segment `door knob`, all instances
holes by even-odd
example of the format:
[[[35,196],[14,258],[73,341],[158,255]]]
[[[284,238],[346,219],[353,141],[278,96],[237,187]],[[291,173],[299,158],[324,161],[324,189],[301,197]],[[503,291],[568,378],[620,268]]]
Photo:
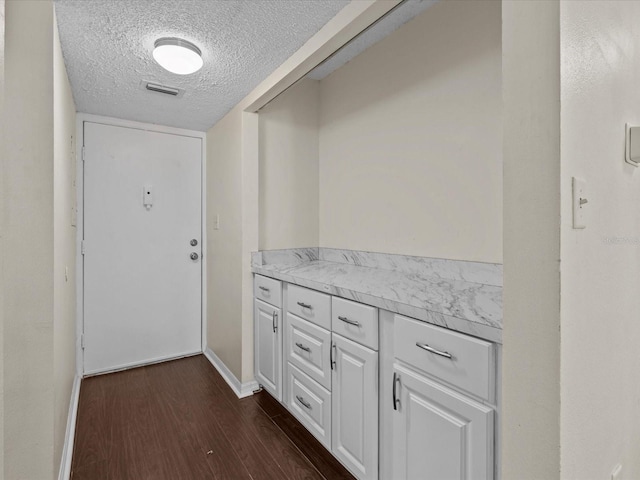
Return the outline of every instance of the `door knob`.
[[[199,256],[196,252],[192,252],[190,255],[190,258],[195,261],[196,260],[200,257]]]
[[[198,241],[196,239],[192,239],[190,242],[191,247],[192,246],[196,246],[198,245]]]

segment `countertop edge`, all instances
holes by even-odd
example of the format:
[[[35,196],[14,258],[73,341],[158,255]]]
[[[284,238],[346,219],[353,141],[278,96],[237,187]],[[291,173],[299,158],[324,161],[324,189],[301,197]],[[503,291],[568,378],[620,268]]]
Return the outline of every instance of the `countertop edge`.
[[[410,317],[431,324],[487,340],[495,343],[502,344],[502,330],[465,319],[431,311],[426,309],[371,295],[338,286],[313,281],[277,271],[272,269],[268,269],[253,265],[251,269],[252,273],[283,281],[368,305]]]

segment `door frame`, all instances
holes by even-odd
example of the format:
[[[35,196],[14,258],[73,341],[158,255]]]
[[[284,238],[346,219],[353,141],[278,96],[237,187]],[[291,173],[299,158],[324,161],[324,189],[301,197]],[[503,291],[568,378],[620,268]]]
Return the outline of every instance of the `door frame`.
[[[81,244],[84,232],[84,164],[83,159],[84,133],[84,123],[87,122],[154,132],[197,138],[201,140],[201,264],[201,351],[205,352],[207,333],[207,258],[206,199],[206,132],[196,131],[126,120],[111,117],[82,113],[77,113],[76,118],[76,205],[77,211],[76,234],[76,370],[79,377],[84,377],[84,353],[81,343],[84,327],[84,257],[81,251]]]

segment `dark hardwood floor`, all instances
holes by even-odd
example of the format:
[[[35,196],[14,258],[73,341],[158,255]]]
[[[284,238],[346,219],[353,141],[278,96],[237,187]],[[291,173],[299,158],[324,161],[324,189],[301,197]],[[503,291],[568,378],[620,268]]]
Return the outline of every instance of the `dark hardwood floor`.
[[[203,355],[187,358],[106,375],[87,378],[82,381],[72,467],[72,480],[216,479],[354,479],[347,470],[325,450],[315,438],[283,407],[265,392],[239,400],[223,379]]]

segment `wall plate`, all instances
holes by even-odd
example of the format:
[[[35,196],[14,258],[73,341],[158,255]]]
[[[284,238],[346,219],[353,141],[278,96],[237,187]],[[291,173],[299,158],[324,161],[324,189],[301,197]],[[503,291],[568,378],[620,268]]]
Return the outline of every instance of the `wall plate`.
[[[585,207],[588,202],[586,195],[586,183],[584,179],[576,177],[572,177],[572,198],[573,220],[573,229],[582,229],[586,228],[585,211]]]
[[[625,146],[625,161],[633,166],[638,167],[640,163],[640,126],[633,126],[627,123],[625,126],[625,137],[626,141]]]

